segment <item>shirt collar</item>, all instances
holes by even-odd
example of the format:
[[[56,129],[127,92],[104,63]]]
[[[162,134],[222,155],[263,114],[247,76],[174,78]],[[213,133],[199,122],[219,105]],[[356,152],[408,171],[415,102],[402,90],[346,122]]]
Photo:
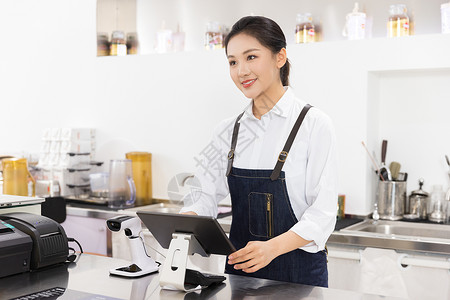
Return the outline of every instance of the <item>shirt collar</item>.
[[[286,118],[288,115],[288,113],[294,102],[294,96],[290,88],[286,86],[285,88],[284,86],[285,92],[275,105],[270,111],[265,114],[273,114]],[[244,114],[241,120],[244,119],[248,118],[256,120],[258,119],[253,115],[253,109],[252,111],[253,104],[253,100],[245,107],[244,112]]]

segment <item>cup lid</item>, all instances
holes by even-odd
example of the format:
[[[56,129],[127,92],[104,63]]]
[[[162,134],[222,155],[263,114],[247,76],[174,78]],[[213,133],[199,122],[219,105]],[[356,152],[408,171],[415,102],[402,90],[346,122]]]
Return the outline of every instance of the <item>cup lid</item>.
[[[419,189],[411,192],[411,196],[417,196],[428,197],[429,195],[426,191],[422,190],[422,187],[424,183],[424,179],[422,178],[420,178],[419,181]]]

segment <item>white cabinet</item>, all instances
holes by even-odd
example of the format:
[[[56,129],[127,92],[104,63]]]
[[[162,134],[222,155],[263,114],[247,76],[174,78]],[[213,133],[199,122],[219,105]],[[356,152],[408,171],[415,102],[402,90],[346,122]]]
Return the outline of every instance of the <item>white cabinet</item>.
[[[363,250],[356,247],[336,247],[328,244],[328,257],[329,287],[337,289],[350,290],[371,294],[397,297],[415,300],[430,299],[450,299],[450,274],[449,270],[450,260],[449,256],[426,254],[417,252],[405,253],[389,249],[367,248]]]
[[[85,253],[97,254],[99,255],[112,256],[111,249],[111,233],[107,228],[105,219],[79,216],[67,215],[65,222],[61,224],[66,232],[67,236],[76,239],[81,245]],[[71,242],[71,246],[78,251],[78,246]]]

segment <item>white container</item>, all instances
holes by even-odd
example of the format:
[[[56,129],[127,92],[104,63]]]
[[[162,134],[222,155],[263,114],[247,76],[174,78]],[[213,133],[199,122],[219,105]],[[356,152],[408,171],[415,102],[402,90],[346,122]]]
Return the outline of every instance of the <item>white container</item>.
[[[95,139],[95,129],[91,128],[62,128],[61,131],[61,140],[70,141],[88,140]]]
[[[51,144],[52,142],[48,140],[43,140],[41,144],[41,148],[40,152],[43,153],[49,153],[50,151]]]
[[[90,159],[90,157],[89,153],[85,154],[69,154],[65,153],[67,154],[61,154],[60,159],[58,166],[61,168],[71,168],[80,165],[89,165]]]
[[[50,153],[49,156],[48,165],[53,167],[54,166],[58,166],[59,164],[60,158],[60,154],[58,153]]]
[[[56,141],[60,140],[61,134],[61,128],[51,128],[50,136],[50,140],[55,141]]]
[[[59,141],[51,141],[50,146],[50,151],[48,152],[53,153],[60,153],[61,147],[61,142]]]
[[[346,23],[343,31],[343,35],[347,37],[349,41],[350,40],[355,40],[364,39],[366,35],[365,33],[366,29],[366,14],[358,11],[360,6],[356,2],[354,5],[353,11],[346,16]]]
[[[441,5],[441,17],[442,33],[446,34],[450,33],[450,2],[442,4]]]
[[[85,186],[90,184],[90,180],[89,176],[90,172],[90,168],[86,167],[88,168],[78,169],[74,169],[70,168],[64,170],[64,175],[63,173],[64,178],[64,182],[68,185],[81,186]]]
[[[77,141],[69,140],[65,140],[61,142],[60,151],[62,153],[85,153],[89,154],[91,152],[92,148],[92,144],[90,140],[75,140]]]
[[[39,160],[38,165],[40,168],[45,169],[50,167],[50,154],[48,153],[41,153]]]
[[[164,24],[160,30],[156,33],[156,52],[159,53],[164,53],[171,52],[173,48],[172,31],[173,30],[164,29]]]
[[[42,140],[46,141],[50,141],[51,139],[52,129],[50,128],[45,128],[43,132],[43,135]]]

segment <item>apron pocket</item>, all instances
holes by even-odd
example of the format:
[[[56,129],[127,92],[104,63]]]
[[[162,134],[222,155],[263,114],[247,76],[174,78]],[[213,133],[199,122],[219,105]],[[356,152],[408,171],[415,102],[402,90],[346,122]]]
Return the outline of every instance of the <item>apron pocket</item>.
[[[259,237],[263,237],[268,238],[273,237],[273,194],[267,193],[251,192],[248,197],[249,205],[249,230],[252,235]]]

